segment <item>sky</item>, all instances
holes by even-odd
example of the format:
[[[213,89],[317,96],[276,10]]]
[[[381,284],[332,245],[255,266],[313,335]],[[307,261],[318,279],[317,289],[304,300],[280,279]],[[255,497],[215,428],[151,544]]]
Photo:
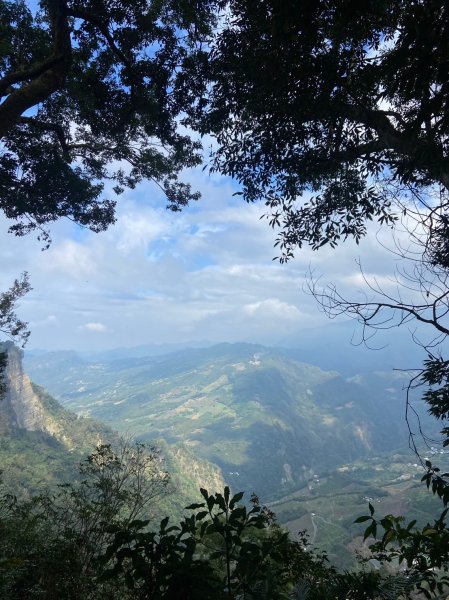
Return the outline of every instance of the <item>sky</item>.
[[[360,246],[348,242],[337,250],[323,249],[317,253],[305,248],[289,263],[282,265],[273,260],[276,233],[263,218],[264,204],[249,205],[233,195],[237,188],[231,180],[198,168],[186,173],[184,178],[202,192],[202,199],[178,214],[166,210],[164,199],[155,184],[146,183],[118,198],[117,223],[104,233],[96,234],[76,226],[65,219],[51,226],[52,245],[44,252],[34,234],[19,238],[7,233],[8,222],[4,219],[0,222],[1,239],[0,252],[1,271],[0,289],[5,290],[22,271],[28,271],[33,290],[19,302],[18,315],[29,323],[32,334],[27,347],[52,350],[67,349],[94,351],[145,344],[184,343],[197,341],[218,342],[250,341],[272,345],[279,343],[287,336],[326,323],[327,317],[321,313],[314,298],[304,292],[305,276],[310,269],[325,282],[336,282],[343,291],[359,297],[362,289],[357,258],[368,275],[382,279],[386,285],[393,269],[393,257],[384,251],[376,238],[377,228],[372,228]]]
[[[265,211],[263,204],[248,205],[233,195],[238,189],[233,182],[200,167],[185,173],[184,179],[202,192],[202,199],[179,213],[171,213],[165,209],[165,201],[157,185],[146,183],[118,197],[117,222],[107,232],[96,234],[78,227],[67,220],[58,222],[49,228],[53,242],[48,250],[42,252],[41,244],[33,234],[19,239],[7,233],[8,221],[0,216],[0,290],[6,290],[21,272],[28,271],[33,290],[19,302],[18,315],[28,323],[32,333],[27,348],[95,351],[148,344],[237,341],[245,341],[276,345],[289,337],[329,322],[312,297],[304,291],[305,277],[311,268],[322,283],[333,282],[348,298],[363,298],[364,287],[357,260],[371,279],[378,279],[387,290],[391,285],[396,259],[379,244],[377,226],[370,227],[369,234],[359,245],[349,241],[336,250],[325,248],[316,253],[305,247],[290,263],[282,265],[273,260],[276,234],[262,217]]]

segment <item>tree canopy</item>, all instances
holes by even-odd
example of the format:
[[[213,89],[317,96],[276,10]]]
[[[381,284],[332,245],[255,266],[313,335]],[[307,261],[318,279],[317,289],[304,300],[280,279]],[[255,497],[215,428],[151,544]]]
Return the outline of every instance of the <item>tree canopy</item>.
[[[2,143],[0,153],[0,207],[7,217],[14,220],[10,230],[19,236],[36,228],[46,244],[49,239],[45,225],[61,217],[67,217],[95,231],[101,231],[114,221],[114,200],[103,196],[104,183],[109,182],[117,194],[143,180],[155,181],[166,195],[169,207],[175,210],[200,195],[178,179],[179,171],[200,162],[199,143],[179,132],[178,121],[190,99],[178,89],[179,75],[187,65],[193,65],[205,56],[200,44],[214,23],[209,0],[188,1],[106,0],[42,0],[37,11],[28,2],[1,0],[0,5],[0,134]]]
[[[212,169],[235,178],[241,185],[241,193],[246,202],[265,201],[269,223],[279,230],[277,242],[280,262],[288,261],[306,243],[316,250],[327,244],[333,247],[350,237],[358,242],[367,232],[367,223],[374,220],[394,228],[401,222],[408,229],[406,246],[399,243],[392,250],[411,265],[392,275],[394,285],[386,290],[366,278],[366,301],[349,301],[333,286],[322,292],[311,281],[311,289],[330,316],[346,314],[360,319],[365,327],[384,328],[418,320],[435,333],[431,343],[423,343],[429,358],[414,381],[431,387],[425,397],[433,415],[444,420],[449,413],[449,362],[440,357],[438,346],[449,334],[449,139],[449,5],[442,0],[323,1],[231,0],[220,30],[215,34],[207,75],[210,85],[206,106],[190,113],[191,122],[206,132],[214,132],[218,145],[211,158]]]
[[[366,221],[374,219],[392,225],[395,219],[395,193],[399,187],[409,193],[437,185],[443,190],[442,208],[445,213],[449,183],[448,135],[449,131],[448,91],[449,87],[449,8],[443,0],[324,1],[232,0],[223,27],[215,38],[209,69],[211,92],[207,109],[200,120],[203,131],[214,131],[219,147],[213,156],[213,168],[239,180],[245,201],[264,199],[271,224],[282,227],[279,242],[282,262],[292,257],[296,248],[308,243],[315,249],[352,236],[357,240],[366,233]],[[446,219],[439,219],[440,233],[447,232]]]

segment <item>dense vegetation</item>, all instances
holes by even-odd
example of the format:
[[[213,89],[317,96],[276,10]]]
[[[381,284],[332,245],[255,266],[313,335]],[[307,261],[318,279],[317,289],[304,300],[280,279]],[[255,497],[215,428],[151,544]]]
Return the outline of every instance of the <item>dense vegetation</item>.
[[[403,417],[404,409],[402,390],[408,378],[403,373],[373,374],[347,380],[340,375],[293,359],[284,351],[252,344],[220,344],[205,349],[187,350],[163,356],[92,361],[84,360],[74,353],[57,352],[25,358],[26,367],[32,378],[41,383],[70,410],[101,420],[122,433],[129,431],[143,440],[164,440],[168,446],[184,447],[198,457],[216,465],[221,470],[224,480],[235,489],[254,491],[270,502],[306,484],[315,475],[319,476],[358,459],[391,453],[407,446],[409,432]],[[421,420],[421,426],[429,435],[438,429],[426,413],[424,404],[417,399],[414,406]],[[417,429],[416,418],[410,425]]]
[[[179,171],[200,162],[199,144],[178,131],[177,120],[190,102],[188,96],[179,92],[179,72],[203,57],[199,43],[210,30],[215,18],[208,2],[196,2],[194,10],[190,2],[105,1],[49,0],[37,3],[0,1],[0,27],[2,34],[0,62],[0,135],[2,142],[0,157],[0,209],[12,220],[11,231],[20,236],[35,228],[46,243],[50,240],[44,225],[65,216],[95,231],[103,230],[114,221],[114,200],[102,197],[105,181],[113,182],[113,196],[143,180],[154,180],[165,193],[169,206],[174,210],[199,196],[186,184],[178,181]]]
[[[391,228],[397,234],[390,251],[400,261],[391,286],[381,284],[375,277],[365,276],[365,298],[342,296],[335,283],[322,290],[312,276],[308,285],[325,312],[334,317],[344,314],[358,319],[368,331],[414,322],[427,328],[427,338],[419,343],[425,348],[424,366],[414,381],[426,387],[424,397],[433,416],[443,421],[442,435],[449,436],[449,428],[443,426],[449,414],[449,361],[444,358],[444,342],[449,334],[448,314],[449,300],[449,108],[447,103],[449,84],[447,65],[449,14],[445,0],[415,0],[356,2],[351,0],[323,1],[231,0],[221,30],[214,36],[208,74],[211,83],[205,109],[193,112],[190,122],[217,138],[217,146],[212,152],[212,169],[237,179],[246,202],[265,201],[268,221],[279,234],[276,245],[281,263],[289,260],[306,244],[317,250],[327,245],[333,248],[350,237],[358,243],[370,230],[370,220]]]
[[[29,598],[40,595],[46,598],[71,598],[96,597],[87,593],[93,573],[94,559],[103,551],[111,537],[106,528],[118,525],[125,526],[144,514],[151,514],[150,508],[164,492],[168,483],[168,477],[153,449],[137,444],[122,443],[113,451],[109,445],[101,445],[79,465],[79,479],[74,483],[59,486],[56,492],[44,492],[27,500],[19,500],[11,494],[3,494],[1,504],[0,539],[1,554],[0,565],[0,586],[2,598]]]
[[[219,600],[284,600],[297,598],[322,600],[411,598],[415,592],[430,598],[431,591],[442,592],[446,583],[443,573],[447,562],[447,550],[440,551],[445,541],[444,515],[432,525],[419,530],[411,524],[404,526],[401,518],[386,517],[379,523],[373,519],[373,507],[369,505],[370,515],[359,518],[359,522],[370,521],[364,537],[376,533],[376,527],[383,527],[384,536],[372,549],[385,566],[374,571],[367,560],[361,562],[358,571],[339,573],[328,564],[325,556],[314,551],[303,532],[294,540],[276,524],[275,515],[254,496],[244,505],[242,492],[232,496],[227,486],[222,493],[210,494],[204,489],[200,489],[202,500],[186,507],[187,515],[178,524],[172,525],[167,516],[157,526],[152,515],[154,506],[166,487],[167,477],[160,470],[153,454],[140,445],[124,445],[116,454],[109,445],[103,445],[80,464],[80,482],[60,486],[58,492],[38,495],[27,501],[19,501],[11,495],[3,495],[0,500],[0,591],[4,600],[18,600],[30,598],[80,600],[148,599]]]

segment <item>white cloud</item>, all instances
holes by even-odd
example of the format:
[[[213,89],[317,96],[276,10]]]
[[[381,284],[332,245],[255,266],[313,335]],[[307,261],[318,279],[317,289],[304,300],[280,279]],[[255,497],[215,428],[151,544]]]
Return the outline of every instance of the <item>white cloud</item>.
[[[169,220],[164,218],[165,215],[160,211],[153,210],[137,211],[133,206],[128,213],[124,214],[121,220],[119,228],[115,228],[117,248],[123,253],[127,255],[138,249],[145,249],[153,242],[173,234],[171,230]]]
[[[270,298],[250,304],[248,304],[243,306],[243,313],[252,317],[262,315],[266,317],[272,317],[286,319],[298,319],[301,314],[297,307],[275,298]]]
[[[96,259],[94,255],[93,248],[86,246],[81,243],[71,240],[65,240],[52,246],[43,256],[48,257],[48,261],[40,261],[40,266],[42,270],[48,274],[48,276],[61,274],[69,275],[73,281],[89,279],[94,274],[96,269],[95,265]]]
[[[80,326],[80,329],[85,329],[85,330],[99,333],[103,333],[107,331],[107,327],[102,323],[98,322],[90,322]]]
[[[48,251],[41,252],[39,243],[31,236],[19,239],[4,234],[0,250],[0,290],[7,288],[22,270],[29,270],[33,291],[21,301],[19,316],[31,323],[30,347],[94,349],[141,344],[199,340],[222,341],[248,340],[272,343],[293,331],[323,323],[326,319],[318,310],[315,300],[302,292],[305,274],[311,265],[326,280],[340,283],[344,292],[350,294],[360,287],[359,270],[355,258],[359,257],[365,269],[380,279],[391,276],[396,261],[376,240],[377,227],[373,226],[359,247],[350,241],[335,250],[323,248],[316,254],[306,247],[290,262],[284,265],[272,261],[276,234],[260,216],[266,211],[263,205],[249,205],[232,196],[235,190],[227,179],[210,178],[199,169],[189,176],[193,187],[201,189],[204,198],[179,214],[166,211],[164,202],[155,186],[143,185],[119,199],[117,221],[107,232],[100,234],[78,229],[69,222],[59,222],[52,229],[53,244]],[[7,227],[4,219],[0,224],[4,231]]]

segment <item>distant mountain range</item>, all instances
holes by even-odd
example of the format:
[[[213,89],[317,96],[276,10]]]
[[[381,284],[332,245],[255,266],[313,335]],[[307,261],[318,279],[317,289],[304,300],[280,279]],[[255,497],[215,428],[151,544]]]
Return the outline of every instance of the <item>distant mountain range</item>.
[[[225,480],[235,488],[258,492],[265,498],[277,499],[313,478],[355,460],[406,446],[409,432],[404,419],[406,373],[372,373],[346,378],[334,371],[325,371],[292,358],[296,351],[278,350],[250,344],[220,344],[211,347],[184,350],[163,356],[135,357],[92,362],[72,352],[60,352],[26,357],[26,367],[32,378],[47,389],[71,411],[103,421],[115,429],[135,435],[144,440],[162,440],[171,447],[183,448],[219,467]],[[424,426],[434,433],[438,425],[428,417],[422,402],[415,398],[415,406]]]
[[[362,343],[362,327],[355,321],[336,321],[329,320],[325,325],[293,331],[288,335],[271,340],[263,344],[302,362],[315,365],[324,370],[335,370],[346,377],[374,371],[390,371],[394,369],[411,369],[420,367],[426,354],[416,340],[425,341],[427,332],[424,326],[417,326],[410,330],[405,327],[382,330],[375,332],[369,330],[365,332],[369,338],[366,343]],[[109,362],[117,360],[163,356],[190,349],[205,349],[218,344],[210,341],[203,340],[180,343],[152,343],[131,347],[119,347],[102,351],[92,351],[87,349],[77,352],[78,357],[89,362]],[[50,351],[36,348],[27,352],[27,356],[46,356]]]
[[[368,501],[372,501],[379,512],[405,513],[425,524],[440,507],[420,482],[422,471],[417,458],[407,449],[408,431],[404,418],[406,373],[363,370],[358,376],[347,366],[350,377],[297,361],[298,350],[276,349],[247,344],[225,344],[179,351],[166,355],[134,356],[132,348],[124,358],[118,351],[99,360],[69,352],[41,353],[25,357],[26,371],[45,388],[32,384],[22,365],[22,353],[10,344],[2,346],[8,351],[7,394],[0,403],[0,467],[3,472],[4,490],[27,495],[76,477],[78,463],[100,442],[116,441],[116,429],[160,445],[173,481],[173,493],[159,504],[160,514],[179,515],[183,507],[198,498],[199,486],[217,492],[227,483],[236,491],[256,492],[275,509],[280,521],[294,533],[308,528],[312,541],[329,552],[332,562],[342,567],[350,566],[355,548],[363,551],[362,526],[353,525],[354,517],[366,513]],[[423,403],[416,397],[413,404],[427,433],[433,434],[438,426],[427,414]],[[429,456],[442,467],[446,457],[430,449]],[[65,408],[50,395],[49,391],[65,404]]]
[[[363,331],[361,325],[352,320],[350,321],[330,321],[324,326],[307,329],[295,332],[279,340],[277,347],[289,350],[289,355],[301,361],[316,365],[325,370],[336,370],[346,377],[376,371],[385,371],[389,372],[395,369],[410,369],[419,368],[426,355],[421,346],[413,341],[412,332],[405,327],[382,330],[375,332],[368,329],[365,333],[368,339],[363,342]],[[413,332],[415,339],[426,340],[426,329],[414,327]]]

